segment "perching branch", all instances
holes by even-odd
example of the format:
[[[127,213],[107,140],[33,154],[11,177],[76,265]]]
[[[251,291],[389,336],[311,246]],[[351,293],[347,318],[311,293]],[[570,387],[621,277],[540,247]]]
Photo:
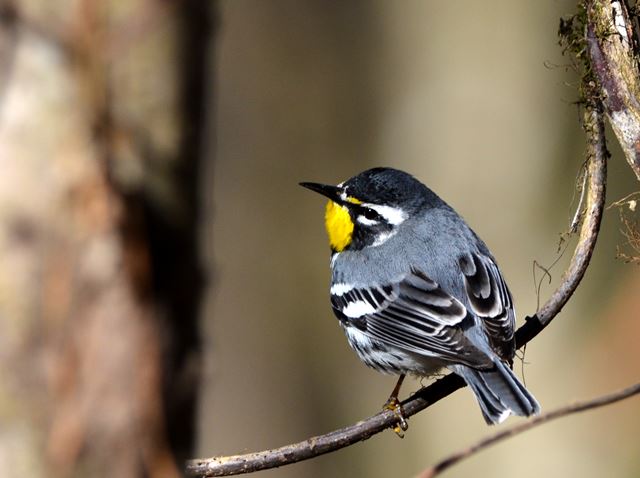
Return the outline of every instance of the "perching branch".
[[[558,288],[537,314],[528,318],[526,322],[516,333],[517,348],[522,347],[547,326],[569,299],[585,273],[595,245],[600,225],[605,199],[606,167],[607,152],[605,144],[603,119],[597,107],[587,108],[585,115],[585,130],[588,136],[588,177],[586,203],[578,243],[570,264]],[[240,455],[195,459],[187,462],[186,469],[188,475],[194,477],[229,476],[277,467],[301,461],[334,451],[365,440],[378,433],[397,424],[397,416],[391,411],[381,411],[375,415],[348,427],[276,449]],[[407,418],[427,408],[465,385],[464,381],[456,374],[450,374],[417,392],[402,403],[403,415]]]
[[[501,431],[449,456],[423,471],[418,478],[432,478],[450,467],[471,456],[487,448],[492,445],[520,434],[537,426],[565,416],[605,406],[631,397],[640,393],[640,382],[625,389],[589,400],[579,402],[561,407],[549,412],[533,418],[514,427]]]

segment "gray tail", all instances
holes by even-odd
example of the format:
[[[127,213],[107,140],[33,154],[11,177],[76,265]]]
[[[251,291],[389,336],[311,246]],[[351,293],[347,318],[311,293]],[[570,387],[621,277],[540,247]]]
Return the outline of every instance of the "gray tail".
[[[480,370],[460,365],[453,367],[454,371],[464,379],[475,395],[481,408],[485,421],[489,424],[501,423],[511,414],[528,417],[528,416],[540,414],[540,406],[536,400],[528,391],[515,375],[512,370],[500,361],[496,361],[492,369]]]

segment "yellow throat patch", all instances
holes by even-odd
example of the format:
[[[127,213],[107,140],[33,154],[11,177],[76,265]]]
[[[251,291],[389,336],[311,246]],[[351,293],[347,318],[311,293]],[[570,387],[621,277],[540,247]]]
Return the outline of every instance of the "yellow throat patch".
[[[351,243],[354,226],[347,208],[330,200],[327,204],[325,215],[325,224],[328,235],[331,248],[337,252],[341,252]]]

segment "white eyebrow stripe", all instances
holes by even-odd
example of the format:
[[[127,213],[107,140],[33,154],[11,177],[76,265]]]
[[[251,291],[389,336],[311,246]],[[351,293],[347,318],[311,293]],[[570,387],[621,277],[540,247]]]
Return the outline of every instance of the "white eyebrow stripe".
[[[389,224],[398,225],[405,221],[407,217],[406,213],[402,209],[389,206],[385,205],[378,205],[366,203],[362,205],[375,211],[386,220]]]

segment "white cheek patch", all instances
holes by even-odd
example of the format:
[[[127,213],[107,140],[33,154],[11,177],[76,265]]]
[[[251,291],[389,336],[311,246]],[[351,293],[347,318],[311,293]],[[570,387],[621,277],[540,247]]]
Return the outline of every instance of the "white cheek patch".
[[[343,308],[341,312],[346,316],[350,318],[358,318],[363,316],[369,314],[376,312],[376,310],[370,303],[363,301],[355,301],[348,304],[347,307]]]
[[[384,218],[386,222],[392,225],[398,225],[405,221],[407,215],[402,209],[394,207],[383,205],[365,204],[365,206],[377,212],[380,216]]]

